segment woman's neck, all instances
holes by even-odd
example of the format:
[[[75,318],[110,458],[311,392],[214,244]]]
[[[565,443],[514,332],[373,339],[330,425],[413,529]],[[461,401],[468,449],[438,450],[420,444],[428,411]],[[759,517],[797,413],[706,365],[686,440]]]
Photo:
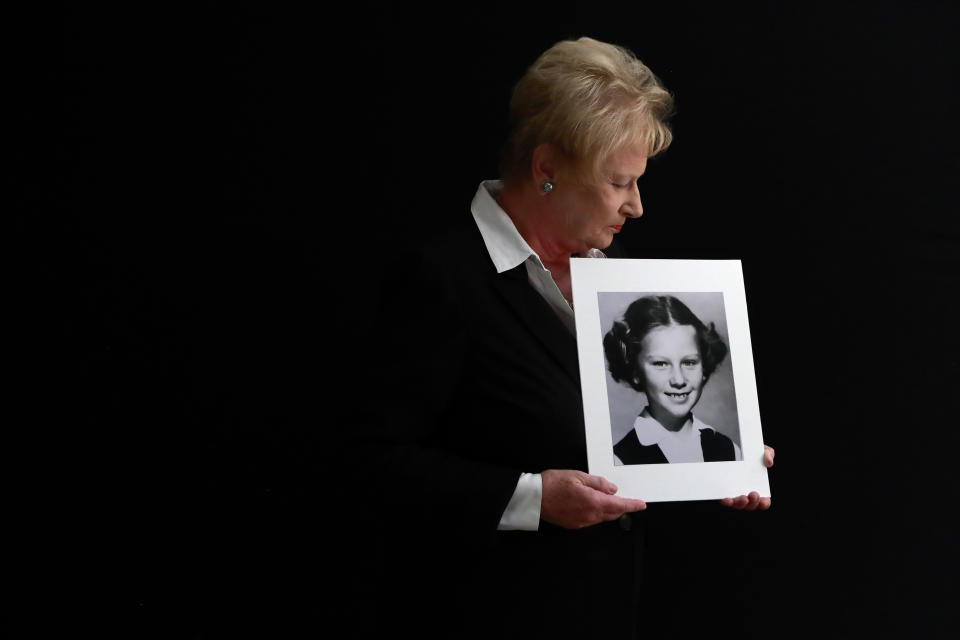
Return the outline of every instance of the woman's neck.
[[[557,237],[543,222],[551,212],[543,210],[543,198],[532,187],[505,183],[497,202],[512,221],[520,234],[550,272],[569,273],[569,262],[572,252],[562,238]]]
[[[572,304],[572,287],[570,275],[570,259],[572,250],[543,222],[551,213],[544,209],[542,196],[535,191],[532,186],[516,186],[505,184],[497,202],[511,220],[522,237],[540,259],[565,299]]]

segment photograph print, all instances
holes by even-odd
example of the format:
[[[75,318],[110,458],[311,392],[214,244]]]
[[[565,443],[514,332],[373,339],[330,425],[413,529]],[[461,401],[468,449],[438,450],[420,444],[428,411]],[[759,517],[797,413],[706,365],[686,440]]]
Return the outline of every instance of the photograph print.
[[[736,260],[667,260],[573,259],[571,268],[589,472],[609,479],[619,487],[619,495],[649,501],[706,500],[746,494],[754,490],[769,498],[769,485],[763,461],[763,443],[741,263]]]
[[[742,459],[734,383],[731,369],[722,292],[600,292],[598,296],[607,379],[607,396],[609,408],[614,465],[736,461]]]

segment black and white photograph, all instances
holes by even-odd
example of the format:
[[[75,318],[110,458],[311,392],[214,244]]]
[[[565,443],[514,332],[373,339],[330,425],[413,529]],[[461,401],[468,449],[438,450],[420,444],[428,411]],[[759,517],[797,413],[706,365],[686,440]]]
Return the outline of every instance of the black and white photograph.
[[[742,460],[734,383],[731,370],[722,292],[644,292],[634,293],[600,292],[598,296],[602,327],[606,329],[602,339],[607,368],[607,390],[615,465],[736,461]]]
[[[721,498],[746,486],[759,487],[762,496],[770,497],[763,457],[764,451],[741,263],[735,260],[601,260],[580,258],[571,261],[588,455],[591,472],[613,477],[624,496],[643,496],[647,502]]]

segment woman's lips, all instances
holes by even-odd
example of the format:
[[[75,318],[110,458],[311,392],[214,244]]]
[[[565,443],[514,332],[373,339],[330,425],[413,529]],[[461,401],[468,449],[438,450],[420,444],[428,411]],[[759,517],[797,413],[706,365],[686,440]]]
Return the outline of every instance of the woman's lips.
[[[617,232],[621,231],[622,225],[610,225],[610,228],[614,229]]]
[[[686,401],[691,392],[689,391],[681,393],[671,392],[663,392],[675,402],[682,403]]]

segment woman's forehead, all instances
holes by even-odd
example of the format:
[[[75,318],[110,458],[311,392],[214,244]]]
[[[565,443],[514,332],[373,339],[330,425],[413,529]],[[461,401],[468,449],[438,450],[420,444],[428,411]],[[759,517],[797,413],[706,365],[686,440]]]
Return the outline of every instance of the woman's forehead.
[[[611,154],[607,158],[605,164],[609,172],[640,177],[645,171],[647,163],[646,151],[641,147],[638,146],[634,147],[624,147]]]

